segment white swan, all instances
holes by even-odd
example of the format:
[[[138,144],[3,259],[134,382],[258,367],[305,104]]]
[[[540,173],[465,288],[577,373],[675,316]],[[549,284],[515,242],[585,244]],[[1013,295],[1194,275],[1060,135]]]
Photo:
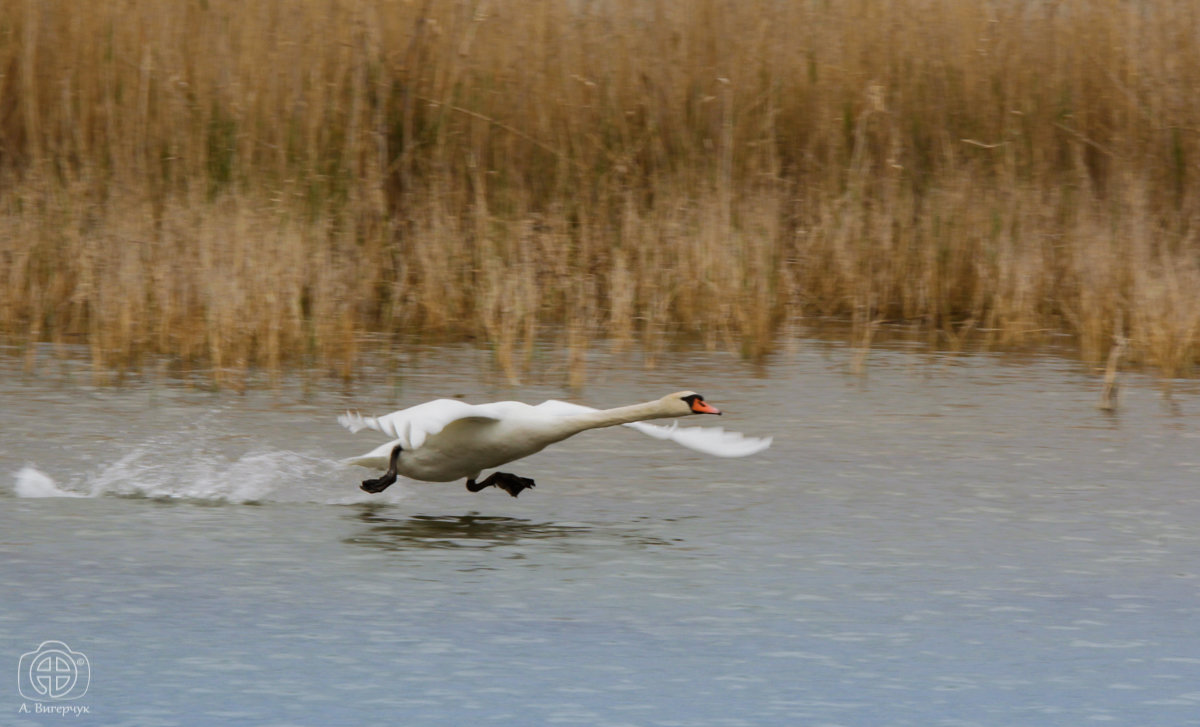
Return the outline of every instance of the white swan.
[[[647,403],[602,410],[550,399],[536,406],[512,401],[473,405],[457,400],[439,399],[379,417],[366,417],[349,412],[339,417],[339,422],[353,433],[368,427],[386,434],[394,439],[363,455],[347,459],[344,463],[388,470],[382,477],[363,481],[362,490],[378,494],[396,481],[398,475],[422,481],[443,482],[466,478],[467,489],[473,493],[494,485],[516,497],[523,490],[534,485],[534,480],[499,471],[476,483],[481,472],[538,452],[549,445],[589,429],[625,425],[653,437],[672,441],[694,450],[721,457],[742,457],[767,449],[773,439],[748,437],[716,427],[690,428],[644,424],[644,420],[699,414],[721,414],[697,393],[684,390]]]

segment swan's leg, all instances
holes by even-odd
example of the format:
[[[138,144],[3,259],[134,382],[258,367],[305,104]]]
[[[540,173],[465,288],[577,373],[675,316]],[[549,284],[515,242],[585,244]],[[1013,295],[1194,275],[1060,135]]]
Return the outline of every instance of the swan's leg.
[[[401,445],[396,445],[393,449],[389,461],[389,468],[385,474],[379,478],[364,480],[361,485],[361,489],[367,492],[373,493],[377,493],[381,492],[396,482],[398,476],[397,471],[397,462],[402,449]]]
[[[468,491],[477,492],[489,486],[495,486],[506,491],[513,497],[518,497],[522,490],[536,486],[534,480],[509,473],[495,472],[482,481],[477,483],[473,478],[469,479],[466,484]]]

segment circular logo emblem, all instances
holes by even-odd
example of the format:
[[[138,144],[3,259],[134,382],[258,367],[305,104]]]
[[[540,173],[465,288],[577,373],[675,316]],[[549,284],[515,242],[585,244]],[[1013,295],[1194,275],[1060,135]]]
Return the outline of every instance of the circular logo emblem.
[[[57,649],[48,649],[39,653],[30,664],[29,674],[30,682],[37,693],[49,699],[58,699],[70,693],[78,678],[78,667],[70,655]]]

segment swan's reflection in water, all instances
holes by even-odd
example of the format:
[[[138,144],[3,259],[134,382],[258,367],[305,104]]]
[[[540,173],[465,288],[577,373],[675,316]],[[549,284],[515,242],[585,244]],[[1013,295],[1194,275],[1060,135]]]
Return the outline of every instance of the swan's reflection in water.
[[[345,539],[345,543],[383,550],[400,551],[426,548],[430,549],[497,548],[539,543],[563,549],[571,549],[603,544],[643,547],[669,546],[675,543],[632,529],[597,524],[540,522],[527,519],[471,513],[460,515],[422,515],[392,516],[384,513],[386,506],[367,505],[353,517],[365,526],[361,531]]]

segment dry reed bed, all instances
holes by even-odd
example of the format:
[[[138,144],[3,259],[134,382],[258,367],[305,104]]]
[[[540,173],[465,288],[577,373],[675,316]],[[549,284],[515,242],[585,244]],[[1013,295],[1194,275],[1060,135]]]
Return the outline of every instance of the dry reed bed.
[[[0,331],[30,340],[84,340],[99,366],[134,365],[149,352],[224,369],[305,361],[349,371],[363,330],[486,339],[506,370],[517,371],[538,336],[561,330],[578,373],[585,347],[598,336],[658,349],[670,334],[684,333],[755,356],[768,351],[781,331],[812,315],[845,317],[867,330],[878,320],[924,321],[933,336],[975,335],[1004,346],[1025,343],[1057,330],[1077,334],[1084,357],[1099,361],[1116,337],[1127,336],[1129,356],[1173,375],[1197,361],[1200,332],[1200,192],[1200,6],[1193,2],[911,0],[827,2],[616,0],[595,3],[466,1],[302,0],[85,3],[30,0],[0,5]]]

